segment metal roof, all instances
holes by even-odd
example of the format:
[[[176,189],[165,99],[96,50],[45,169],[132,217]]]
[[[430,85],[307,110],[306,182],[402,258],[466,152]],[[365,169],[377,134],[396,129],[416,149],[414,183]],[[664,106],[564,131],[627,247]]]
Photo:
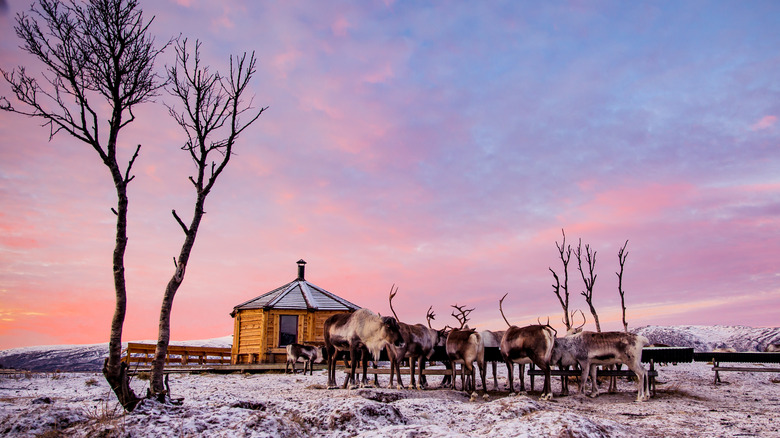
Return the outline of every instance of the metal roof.
[[[353,311],[361,308],[360,307],[305,280],[299,278],[278,288],[245,302],[235,306],[231,315],[235,316],[236,312],[240,310],[255,309],[314,310],[334,310]]]

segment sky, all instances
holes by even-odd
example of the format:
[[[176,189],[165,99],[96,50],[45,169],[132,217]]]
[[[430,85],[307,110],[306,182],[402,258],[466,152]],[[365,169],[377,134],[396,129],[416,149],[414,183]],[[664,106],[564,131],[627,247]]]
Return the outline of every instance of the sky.
[[[563,311],[553,291],[551,270],[564,274],[556,244],[587,245],[597,253],[593,302],[604,330],[622,330],[617,251],[628,241],[623,280],[629,328],[647,325],[724,325],[777,326],[780,286],[780,2],[679,2],[257,1],[140,1],[158,46],[179,35],[202,42],[202,59],[214,70],[227,71],[230,56],[254,51],[259,63],[251,85],[254,107],[269,107],[237,141],[235,155],[211,194],[182,288],[177,292],[172,317],[172,340],[208,339],[233,333],[232,307],[297,278],[297,260],[305,259],[307,280],[360,306],[389,315],[388,294],[393,284],[399,289],[392,305],[403,322],[425,322],[426,309],[433,305],[436,326],[456,325],[452,305],[474,308],[468,324],[484,329],[505,329],[497,302],[506,294],[504,313],[513,325],[549,321],[561,332]],[[114,300],[111,259],[114,243],[116,194],[108,172],[92,148],[61,133],[51,139],[40,121],[0,111],[0,349],[32,345],[108,342]],[[136,109],[136,120],[120,133],[120,152],[127,161],[138,143],[142,145],[129,188],[129,240],[125,264],[129,297],[123,340],[156,340],[160,303],[184,237],[170,210],[190,219],[195,193],[188,179],[195,167],[181,147],[185,137],[162,104],[176,102],[166,93]],[[41,71],[37,61],[21,50],[13,29],[15,14],[28,8],[29,2],[10,0],[0,19],[0,68]],[[573,255],[569,267],[570,310],[581,309],[588,317],[587,330],[595,328],[583,295],[584,286]],[[169,49],[155,63],[160,73],[175,60]],[[13,100],[7,83],[0,81],[0,95]]]

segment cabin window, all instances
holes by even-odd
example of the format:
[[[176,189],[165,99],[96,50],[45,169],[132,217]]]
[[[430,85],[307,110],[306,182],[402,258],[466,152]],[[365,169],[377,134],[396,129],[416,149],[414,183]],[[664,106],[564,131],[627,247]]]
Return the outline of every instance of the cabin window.
[[[279,333],[279,347],[283,347],[297,342],[298,326],[298,315],[279,315],[279,324],[280,328]]]

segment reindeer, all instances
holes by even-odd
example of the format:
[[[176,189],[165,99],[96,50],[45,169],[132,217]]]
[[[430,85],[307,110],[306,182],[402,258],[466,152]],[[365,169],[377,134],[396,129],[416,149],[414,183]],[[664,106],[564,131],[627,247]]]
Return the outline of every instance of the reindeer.
[[[476,361],[478,365],[483,387],[486,391],[485,377],[484,348],[480,334],[472,329],[453,329],[447,337],[446,344],[447,354],[452,365],[452,381],[453,389],[455,389],[456,376],[455,363],[462,363],[461,374],[462,389],[467,392],[476,392],[474,362]]]
[[[453,390],[456,386],[456,375],[455,364],[458,363],[462,364],[461,371],[462,390],[469,392],[476,392],[475,372],[473,364],[476,361],[478,365],[482,382],[483,388],[486,392],[487,388],[485,382],[484,345],[480,334],[467,326],[468,316],[474,309],[464,309],[465,306],[454,305],[450,307],[454,307],[459,313],[458,315],[453,311],[452,315],[460,322],[460,327],[456,329],[452,329],[449,333],[446,340],[446,350],[451,366],[451,375]]]
[[[403,340],[398,323],[395,318],[379,316],[367,309],[360,309],[352,313],[342,313],[333,315],[324,322],[324,331],[325,345],[328,356],[328,388],[336,388],[335,370],[336,366],[336,351],[350,351],[351,369],[343,386],[344,390],[351,381],[354,386],[356,368],[360,351],[364,349],[373,356],[374,360],[378,361],[382,349],[388,345],[403,346]],[[363,360],[363,369],[362,384],[367,386],[367,360]]]
[[[492,347],[500,349],[500,343],[505,331],[495,331],[486,330],[478,332],[482,338],[483,344],[485,348]],[[497,361],[491,359],[490,363],[491,363],[494,381],[494,389],[498,390],[499,386],[497,380]]]
[[[534,363],[528,355],[522,355],[514,358],[510,361],[507,361],[501,341],[499,341],[499,350],[501,351],[501,355],[506,363],[507,373],[510,377],[509,392],[514,392],[514,364],[518,364],[518,375],[520,379],[520,392],[525,394],[525,366],[529,365],[533,366]],[[514,327],[509,322],[504,314],[504,300],[508,294],[507,292],[498,302],[498,308],[501,313],[501,316],[508,327]],[[493,374],[495,377],[495,368],[493,368]],[[531,385],[531,390],[533,390],[533,385]],[[506,331],[500,333],[506,334]]]
[[[323,353],[323,347],[312,346],[293,343],[286,346],[287,358],[285,370],[286,374],[289,370],[289,365],[292,364],[292,373],[296,374],[295,363],[300,359],[304,364],[303,374],[306,375],[307,364],[309,368],[309,374],[313,375],[313,363],[321,363],[325,361],[325,356]]]
[[[771,344],[767,345],[764,351],[767,352],[780,352],[780,344]]]
[[[578,366],[577,361],[570,355],[563,356],[566,354],[566,350],[563,346],[566,342],[564,339],[581,332],[586,322],[586,318],[581,310],[576,310],[571,313],[570,320],[573,322],[576,316],[577,311],[579,311],[583,319],[583,323],[576,327],[572,324],[563,338],[556,338],[550,365],[555,364],[562,370],[567,370],[572,366]],[[568,376],[561,376],[561,395],[569,395]]]
[[[544,325],[540,324],[522,327],[510,326],[503,336],[500,347],[502,356],[507,365],[509,381],[509,392],[514,393],[513,363],[521,364],[528,363],[529,360],[543,371],[545,377],[543,389],[540,400],[552,400],[550,362],[555,339],[555,330],[550,326],[549,322]]]
[[[397,347],[389,344],[387,349],[391,367],[389,387],[393,386],[394,371],[398,381],[398,389],[405,389],[401,378],[400,369],[401,364],[404,359],[409,359],[410,365],[410,387],[417,389],[422,389],[427,385],[427,381],[422,377],[425,366],[425,361],[433,355],[435,346],[444,344],[446,337],[444,331],[438,331],[430,328],[430,320],[434,317],[430,307],[427,315],[429,328],[421,324],[409,325],[399,321],[399,327],[404,342],[403,346]],[[389,302],[391,310],[397,321],[398,317],[392,306],[392,300],[397,293],[397,289],[393,290],[394,284],[390,290]],[[418,378],[420,386],[418,387],[414,376],[416,364],[420,372]]]
[[[556,340],[556,348],[553,359],[565,364],[571,365],[575,363],[579,364],[582,370],[579,393],[584,394],[587,379],[590,374],[592,384],[591,397],[598,397],[598,390],[596,376],[596,365],[603,365],[624,364],[637,375],[637,401],[646,401],[649,397],[649,383],[646,371],[641,363],[642,348],[650,343],[644,336],[623,332],[594,332],[585,331],[565,336]]]

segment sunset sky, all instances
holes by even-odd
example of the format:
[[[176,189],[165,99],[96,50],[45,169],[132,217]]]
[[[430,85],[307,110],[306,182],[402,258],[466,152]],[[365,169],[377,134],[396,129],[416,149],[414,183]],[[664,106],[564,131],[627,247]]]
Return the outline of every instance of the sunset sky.
[[[186,277],[173,306],[172,339],[203,339],[233,334],[232,307],[295,279],[297,259],[307,260],[306,279],[358,305],[383,314],[391,313],[386,300],[392,283],[400,287],[393,306],[404,322],[421,323],[432,304],[438,325],[453,324],[451,304],[472,307],[471,326],[504,329],[497,301],[508,292],[503,309],[513,324],[524,325],[548,318],[560,332],[562,311],[553,291],[550,267],[563,274],[556,247],[565,228],[568,244],[587,243],[597,251],[594,304],[605,329],[622,329],[617,281],[618,249],[629,240],[624,278],[629,326],[701,324],[779,326],[780,283],[780,2],[573,2],[259,1],[140,1],[158,45],[179,34],[202,41],[202,57],[214,70],[227,71],[229,55],[254,51],[260,62],[252,84],[255,106],[270,107],[236,144],[236,155],[210,196]],[[108,171],[91,148],[61,133],[51,140],[39,121],[4,112],[0,114],[0,349],[31,345],[107,342],[114,302],[111,257],[114,244],[116,195]],[[120,134],[124,160],[142,143],[129,191],[128,309],[123,340],[156,339],[160,301],[184,237],[170,210],[191,218],[195,190],[187,179],[195,167],[181,147],[185,137],[161,103],[176,103],[165,93],[136,111],[137,120]],[[7,71],[21,64],[36,72],[42,67],[22,50],[13,30],[15,13],[29,8],[29,1],[10,0],[0,20],[0,66]],[[569,267],[571,306],[589,314],[574,257]],[[156,62],[160,72],[174,60],[170,49]],[[4,80],[0,92],[15,103]]]

